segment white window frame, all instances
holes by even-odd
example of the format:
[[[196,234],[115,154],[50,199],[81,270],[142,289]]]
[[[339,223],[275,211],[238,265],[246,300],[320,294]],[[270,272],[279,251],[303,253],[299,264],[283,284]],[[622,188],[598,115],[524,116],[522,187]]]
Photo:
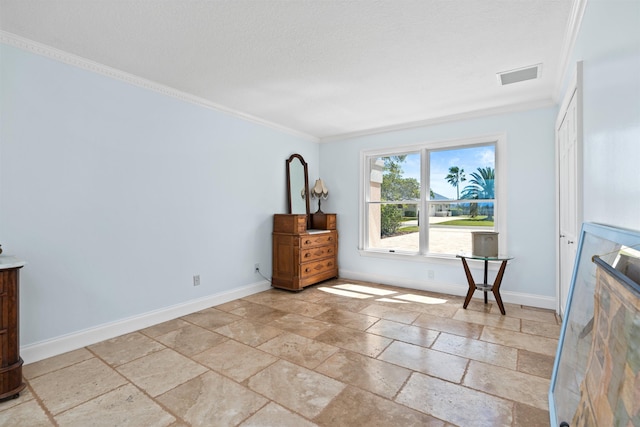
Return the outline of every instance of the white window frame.
[[[370,170],[369,159],[373,157],[384,157],[419,151],[421,155],[421,187],[420,216],[419,221],[422,227],[428,227],[427,214],[428,201],[425,193],[429,187],[429,156],[425,154],[432,150],[437,150],[463,148],[491,144],[495,144],[495,191],[494,212],[494,229],[499,233],[498,238],[500,253],[508,253],[507,246],[507,208],[506,197],[507,193],[506,134],[494,134],[462,139],[433,141],[425,143],[360,151],[359,220],[359,251],[361,256],[367,256],[396,259],[403,258],[418,261],[431,261],[437,259],[455,259],[455,254],[439,254],[426,252],[428,234],[426,229],[421,229],[420,238],[420,250],[416,252],[392,252],[387,249],[367,248],[369,231],[367,202],[368,203],[370,180]]]

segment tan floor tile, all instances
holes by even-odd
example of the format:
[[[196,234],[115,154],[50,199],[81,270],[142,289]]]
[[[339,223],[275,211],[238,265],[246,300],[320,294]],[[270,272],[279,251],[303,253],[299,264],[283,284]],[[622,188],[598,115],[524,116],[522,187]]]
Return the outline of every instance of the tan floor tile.
[[[232,340],[230,340],[193,357],[193,359],[212,369],[229,377],[239,382],[243,381],[254,374],[277,361],[277,358],[269,354]]]
[[[251,302],[241,299],[237,299],[239,300],[233,300],[226,303],[220,304],[213,307],[214,308],[222,311],[229,312],[230,312],[235,309],[245,306]]]
[[[479,338],[484,326],[457,320],[444,318],[427,314],[420,314],[417,319],[413,323],[414,325],[433,330],[445,332],[470,338]]]
[[[317,316],[316,319],[345,327],[364,331],[379,320],[379,318],[365,315],[366,314],[355,313],[350,311],[333,308]]]
[[[545,405],[560,325],[552,311],[506,303],[507,316],[499,315],[494,300],[485,305],[477,297],[462,311],[462,297],[351,280],[335,279],[295,292],[272,289],[175,319],[86,348],[24,366],[23,371],[29,385],[17,400],[0,403],[0,425],[23,419],[25,407],[35,418],[24,418],[26,425],[132,425],[123,419],[139,420],[134,424],[182,427],[201,425],[356,426],[432,425],[449,427],[483,425],[535,426],[548,424],[548,411],[530,405]],[[124,363],[115,369],[104,362]]]
[[[516,402],[514,406],[514,420],[513,427],[515,427],[548,426],[550,421],[550,416],[548,411],[532,407],[528,405]]]
[[[272,289],[242,298],[243,300],[258,304],[272,306],[279,303],[289,301],[295,298],[295,294],[296,293],[278,289]]]
[[[392,297],[393,299],[405,302],[402,306],[402,309],[449,318],[454,316],[458,309],[461,308],[463,301],[456,298],[452,299],[442,295],[421,295],[413,293],[403,293]]]
[[[561,326],[560,324],[555,324],[535,321],[527,320],[522,320],[522,325],[521,332],[530,334],[535,335],[543,336],[548,338],[557,339],[559,338]]]
[[[248,385],[251,389],[268,397],[281,405],[310,419],[317,415],[344,389],[345,384],[320,374],[298,366],[286,361],[280,360],[249,379]]]
[[[559,323],[554,311],[541,309],[534,309],[517,305],[505,305],[505,309],[507,316],[517,318],[536,321],[546,323],[555,324]],[[499,309],[496,304],[492,309],[492,313],[499,314]]]
[[[552,374],[555,357],[531,352],[524,350],[518,350],[518,357],[517,370],[526,373],[538,376],[543,378],[550,379]]]
[[[267,403],[267,399],[240,385],[216,373],[210,371],[205,374],[198,376],[158,397],[158,401],[193,426],[234,426],[238,424]]]
[[[241,317],[213,308],[209,308],[198,312],[183,316],[182,319],[208,329],[213,330],[233,322],[241,319]]]
[[[310,338],[314,338],[318,335],[335,326],[330,323],[322,321],[305,316],[289,313],[282,317],[269,323],[268,324],[277,328]]]
[[[30,380],[29,384],[42,401],[54,415],[85,402],[125,384],[127,380],[97,358],[92,358],[65,368],[57,370]]]
[[[406,311],[398,308],[377,304],[372,304],[360,311],[360,313],[406,324],[412,324],[421,313],[416,312]]]
[[[318,301],[318,303],[327,306],[334,309],[339,309],[354,312],[358,312],[363,309],[367,307],[374,302],[372,298],[368,297],[365,299],[357,299],[339,296],[327,293],[326,297]]]
[[[191,324],[179,318],[171,320],[146,328],[141,330],[140,332],[150,337],[154,338],[158,336],[163,335],[167,333],[183,327]]]
[[[198,326],[187,323],[187,326],[175,330],[159,336],[155,338],[168,347],[173,349],[178,352],[188,356],[192,356],[217,345],[227,340],[224,336]]]
[[[166,349],[159,352],[151,354],[123,365],[117,367],[118,372],[125,376],[133,383],[147,392],[150,396],[157,396],[205,372],[207,369],[171,349]]]
[[[317,425],[311,422],[273,402],[272,401],[251,417],[240,425],[240,427],[264,427],[268,426],[287,427],[316,427]]]
[[[497,328],[506,329],[514,331],[520,331],[520,319],[512,317],[505,316],[501,314],[493,314],[475,311],[466,310],[462,308],[460,308],[453,317],[454,319],[470,323],[495,327]]]
[[[496,310],[501,314],[498,307],[496,303],[491,300],[490,299],[486,305],[482,299],[472,299],[468,305],[467,310],[489,313],[493,312],[493,307],[496,306]],[[459,307],[462,307],[464,303],[464,299],[461,299],[459,303]]]
[[[404,342],[422,346],[425,347],[431,347],[439,332],[428,329],[382,319],[367,330],[367,332]]]
[[[288,312],[276,309],[270,306],[245,301],[243,305],[230,311],[232,314],[240,316],[246,319],[263,323],[267,323],[278,319],[286,315]]]
[[[236,340],[253,347],[261,344],[281,334],[282,330],[261,323],[257,323],[253,321],[244,320],[240,320],[214,330],[219,334]]]
[[[48,417],[44,411],[34,399],[16,406],[14,406],[9,409],[3,410],[4,403],[0,403],[0,426],[5,426],[9,427],[13,426],[38,427],[53,427],[55,425]]]
[[[112,366],[118,366],[136,359],[161,350],[165,348],[162,344],[138,332],[127,334],[92,345],[87,347]]]
[[[440,427],[446,425],[442,421],[420,412],[411,410],[403,406],[362,390],[349,386],[328,405],[313,421],[322,426],[343,427],[363,426],[372,427],[407,426]]]
[[[460,336],[443,333],[441,333],[435,343],[431,348],[436,350],[487,363],[496,365],[515,370],[517,365],[518,357],[518,351],[512,348]]]
[[[315,369],[316,371],[338,380],[361,388],[389,399],[393,398],[409,376],[412,371],[380,360],[375,359],[356,353],[344,350],[340,350]]]
[[[316,337],[317,340],[331,345],[363,354],[370,357],[377,357],[392,341],[391,339],[372,334],[338,326],[321,334]]]
[[[131,385],[126,385],[69,410],[55,417],[56,421],[62,426],[69,427],[106,426],[170,426],[176,419],[138,389]]]
[[[501,426],[510,427],[512,422],[512,402],[455,384],[415,372],[396,398],[397,402],[456,425],[467,427],[497,427]]]
[[[482,340],[502,345],[530,351],[551,356],[555,356],[558,343],[558,339],[552,339],[528,334],[489,327],[485,327],[480,338]]]
[[[44,374],[87,360],[95,356],[85,348],[80,349],[65,353],[29,364],[23,366],[23,376],[27,379],[32,379]]]
[[[303,366],[310,369],[313,369],[333,354],[338,351],[337,347],[313,340],[299,335],[288,333],[284,333],[276,337],[259,346],[258,349],[262,350],[275,356]]]
[[[293,313],[309,317],[315,317],[324,312],[330,309],[330,307],[320,304],[303,301],[295,300],[290,300],[286,301],[283,301],[272,304],[272,307],[289,313]]]
[[[476,361],[471,361],[468,368],[463,384],[466,386],[511,400],[518,402],[527,404],[544,410],[548,410],[548,402],[547,393],[549,389],[550,381],[536,376]]]
[[[468,361],[468,359],[414,345],[400,342],[394,342],[377,358],[385,361],[446,380],[458,383],[462,380]]]
[[[318,284],[306,287],[303,292],[294,292],[290,293],[292,298],[298,299],[304,301],[310,302],[317,303],[326,296],[326,292],[321,291],[319,288],[325,284]]]

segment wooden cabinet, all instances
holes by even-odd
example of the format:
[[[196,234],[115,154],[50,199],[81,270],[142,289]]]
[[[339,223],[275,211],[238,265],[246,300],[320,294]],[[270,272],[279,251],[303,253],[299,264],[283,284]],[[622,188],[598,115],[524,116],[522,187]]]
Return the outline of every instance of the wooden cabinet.
[[[272,238],[273,252],[272,286],[292,290],[300,290],[307,286],[338,276],[337,254],[338,250],[338,235],[336,227],[336,214],[311,214],[310,223],[313,229],[307,230],[307,216],[295,214],[274,214],[274,226]]]
[[[23,362],[19,354],[19,271],[21,267],[0,268],[0,400],[16,397],[25,387],[22,378],[22,366]]]

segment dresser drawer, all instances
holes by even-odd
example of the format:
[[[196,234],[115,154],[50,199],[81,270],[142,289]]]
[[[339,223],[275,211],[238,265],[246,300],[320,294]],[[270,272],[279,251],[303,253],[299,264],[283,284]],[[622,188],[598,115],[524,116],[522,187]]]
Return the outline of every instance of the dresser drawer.
[[[318,260],[329,257],[333,258],[336,252],[335,246],[332,244],[320,246],[301,250],[300,258],[300,262],[303,263]]]
[[[336,269],[336,262],[334,258],[330,258],[328,259],[312,262],[302,264],[300,267],[300,278],[303,279],[307,277],[317,275],[324,272],[331,271]]]
[[[330,233],[309,234],[300,236],[300,248],[303,249],[309,248],[326,245],[332,245],[337,241],[335,232],[328,232]]]

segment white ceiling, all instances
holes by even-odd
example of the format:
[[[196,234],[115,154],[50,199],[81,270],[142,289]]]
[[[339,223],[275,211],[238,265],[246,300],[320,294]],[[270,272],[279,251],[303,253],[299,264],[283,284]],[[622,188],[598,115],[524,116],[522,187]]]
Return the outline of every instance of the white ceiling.
[[[571,31],[572,0],[199,0],[0,0],[0,28],[4,31],[181,91],[215,105],[317,138],[326,138],[393,128],[489,110],[496,111],[551,104],[557,91]],[[537,64],[542,63],[542,78],[500,87],[495,73]]]

